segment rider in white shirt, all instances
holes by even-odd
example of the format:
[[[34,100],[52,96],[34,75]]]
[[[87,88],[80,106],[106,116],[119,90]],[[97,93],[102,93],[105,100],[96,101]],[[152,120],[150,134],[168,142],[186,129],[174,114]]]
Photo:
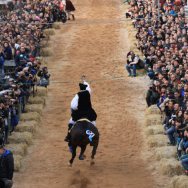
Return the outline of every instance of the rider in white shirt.
[[[91,91],[91,89],[88,83],[83,79],[82,83],[79,84],[80,90],[74,97],[71,102],[71,108],[72,116],[70,120],[69,121],[68,130],[70,130],[77,120],[84,118],[89,120],[90,121],[95,125],[97,123],[95,123],[97,116],[96,112],[93,110],[90,97]],[[69,133],[65,139],[65,141],[69,141],[68,136],[69,138]]]

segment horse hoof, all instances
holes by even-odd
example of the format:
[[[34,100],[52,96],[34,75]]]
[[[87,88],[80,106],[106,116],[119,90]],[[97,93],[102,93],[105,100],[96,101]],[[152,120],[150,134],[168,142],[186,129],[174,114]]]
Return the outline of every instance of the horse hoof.
[[[86,158],[83,156],[79,156],[79,160],[84,160]]]
[[[90,162],[90,166],[93,166],[95,164],[94,160],[91,160]]]
[[[70,167],[72,167],[72,163],[69,162],[68,165]]]

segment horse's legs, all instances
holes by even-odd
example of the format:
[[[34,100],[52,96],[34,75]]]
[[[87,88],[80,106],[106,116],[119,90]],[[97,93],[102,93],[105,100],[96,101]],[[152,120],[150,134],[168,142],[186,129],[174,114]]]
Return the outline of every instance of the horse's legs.
[[[94,165],[95,164],[94,160],[94,156],[95,156],[98,145],[99,144],[97,144],[93,146],[93,148],[92,152],[90,165]]]
[[[97,147],[97,146],[93,146],[93,148],[91,157],[93,160],[96,153]]]
[[[72,157],[70,161],[69,162],[71,167],[72,165],[72,164],[74,160],[74,159],[76,156],[76,152],[77,146],[72,146]]]
[[[81,151],[79,157],[80,160],[84,160],[84,156],[83,155],[86,149],[86,145],[85,145],[81,147]]]

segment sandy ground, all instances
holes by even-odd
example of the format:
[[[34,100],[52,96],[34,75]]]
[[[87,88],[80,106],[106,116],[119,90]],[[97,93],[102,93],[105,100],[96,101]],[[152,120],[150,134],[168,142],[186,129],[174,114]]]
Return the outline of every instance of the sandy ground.
[[[148,81],[146,77],[129,78],[124,68],[126,52],[128,52],[130,40],[123,22],[116,21],[124,16],[121,10],[121,4],[116,0],[83,0],[81,1],[73,1],[77,9],[75,22],[71,21],[61,27],[51,39],[51,45],[54,55],[48,59],[48,65],[51,76],[51,84],[48,90],[47,104],[43,114],[42,122],[33,144],[29,149],[28,154],[24,160],[21,172],[15,174],[14,182],[15,180],[14,188],[111,188],[146,188],[161,187],[155,180],[141,156],[141,151],[143,151],[143,138],[141,132],[141,126],[143,126],[144,110],[146,106],[144,96],[147,86]],[[100,144],[97,153],[95,166],[89,167],[89,158],[91,150],[89,146],[86,151],[87,159],[84,161],[80,161],[76,158],[72,168],[68,167],[67,163],[71,156],[68,150],[67,144],[63,141],[67,131],[67,123],[70,117],[70,102],[74,94],[78,92],[78,85],[80,78],[84,73],[90,82],[92,89],[92,100],[93,106],[98,114],[97,125],[101,135]]]

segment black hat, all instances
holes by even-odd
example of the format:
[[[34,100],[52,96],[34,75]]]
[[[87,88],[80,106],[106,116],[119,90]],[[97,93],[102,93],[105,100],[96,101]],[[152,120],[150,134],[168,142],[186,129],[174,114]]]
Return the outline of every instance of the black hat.
[[[87,86],[88,85],[82,84],[84,83],[79,83],[80,90],[86,90]]]

